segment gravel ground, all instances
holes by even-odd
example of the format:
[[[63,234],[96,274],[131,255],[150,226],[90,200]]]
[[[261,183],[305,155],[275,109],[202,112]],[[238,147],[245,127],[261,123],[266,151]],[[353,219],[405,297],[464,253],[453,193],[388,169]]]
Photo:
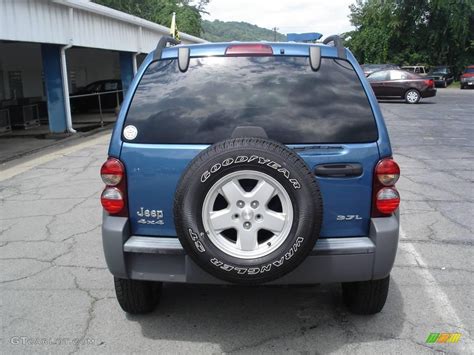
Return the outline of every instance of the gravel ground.
[[[102,185],[97,172],[106,155],[108,137],[99,138],[5,169],[0,176],[0,256],[1,352],[6,354],[30,352],[67,353],[122,353],[126,352],[181,353],[258,353],[262,352],[321,353],[430,353],[438,351],[453,353],[473,353],[474,305],[473,221],[474,203],[473,175],[474,137],[474,91],[439,89],[437,97],[413,106],[398,102],[385,102],[381,104],[390,132],[396,160],[401,164],[402,177],[398,185],[403,200],[401,212],[402,228],[401,239],[387,304],[380,314],[367,317],[350,315],[342,305],[339,285],[322,285],[303,287],[260,287],[256,288],[178,285],[166,285],[160,307],[150,316],[128,316],[122,312],[115,299],[111,276],[105,266],[100,235],[101,211],[98,200]],[[462,334],[459,344],[432,345],[424,343],[430,332],[457,332]]]

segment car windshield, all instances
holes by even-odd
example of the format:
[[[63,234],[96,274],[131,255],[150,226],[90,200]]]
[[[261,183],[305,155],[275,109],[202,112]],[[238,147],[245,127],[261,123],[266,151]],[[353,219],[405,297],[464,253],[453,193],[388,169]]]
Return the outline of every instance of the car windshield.
[[[83,90],[87,92],[95,92],[99,90],[100,88],[101,83],[97,82],[94,82],[86,86]]]
[[[347,61],[322,57],[320,70],[312,71],[307,57],[215,57],[191,58],[188,71],[181,73],[175,60],[154,61],[147,69],[137,89],[127,116],[126,125],[134,125],[138,131],[135,143],[211,144],[231,137],[236,127],[255,126],[263,128],[270,139],[288,144],[309,143],[371,142],[377,140],[378,134],[373,114],[365,92],[353,67]]]
[[[386,67],[386,65],[369,64],[366,64],[362,66],[364,67],[362,68],[372,70],[376,70]]]
[[[440,68],[433,68],[430,72],[434,74],[446,74],[448,71],[448,69],[444,67],[444,68],[442,67]]]
[[[474,68],[466,68],[464,72],[465,73],[474,73]]]

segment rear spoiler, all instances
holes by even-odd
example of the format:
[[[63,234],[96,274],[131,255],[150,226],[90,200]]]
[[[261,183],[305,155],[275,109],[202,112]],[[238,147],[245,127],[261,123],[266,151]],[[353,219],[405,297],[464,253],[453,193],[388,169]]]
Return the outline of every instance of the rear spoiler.
[[[168,44],[177,45],[181,43],[180,41],[173,38],[169,36],[164,36],[160,38],[158,43],[153,57],[153,61],[161,59],[163,50]],[[190,57],[190,49],[186,47],[182,47],[178,49],[178,63],[180,71],[184,72],[188,69]],[[323,44],[333,43],[337,49],[338,57],[342,59],[347,59],[345,49],[343,45],[342,39],[337,35],[333,35],[324,39]],[[315,71],[319,70],[321,59],[321,51],[320,47],[310,47],[309,52],[310,62],[311,68]]]

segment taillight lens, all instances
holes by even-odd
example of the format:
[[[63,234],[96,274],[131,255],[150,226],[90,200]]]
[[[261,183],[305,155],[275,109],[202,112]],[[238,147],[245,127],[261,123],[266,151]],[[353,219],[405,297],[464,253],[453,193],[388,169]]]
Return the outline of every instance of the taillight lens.
[[[426,79],[428,80],[424,80],[424,82],[429,88],[433,88],[434,86],[434,80],[432,79]]]
[[[123,196],[121,192],[118,188],[114,187],[106,187],[101,195],[101,203],[104,209],[111,214],[116,214],[124,208],[125,204]]]
[[[400,197],[398,191],[394,188],[385,187],[378,191],[376,198],[376,204],[377,210],[384,214],[391,214],[399,207],[400,201]]]
[[[376,167],[375,172],[377,178],[380,183],[385,186],[393,186],[398,181],[400,174],[400,169],[397,163],[392,159],[383,159],[379,161]]]
[[[372,217],[382,217],[389,216],[396,211],[400,203],[400,195],[394,186],[400,176],[400,169],[397,163],[391,158],[384,158],[378,162],[374,170],[373,190],[373,194]]]
[[[122,162],[118,158],[109,157],[105,163],[101,166],[101,177],[106,186],[101,195],[101,203],[104,209],[110,214],[117,216],[126,217],[128,216],[127,200],[127,190],[125,168]]]
[[[108,158],[108,160],[102,165],[101,170],[101,176],[102,180],[106,185],[111,186],[115,186],[119,184],[122,180],[124,175],[124,167],[122,163],[118,159],[114,158]]]

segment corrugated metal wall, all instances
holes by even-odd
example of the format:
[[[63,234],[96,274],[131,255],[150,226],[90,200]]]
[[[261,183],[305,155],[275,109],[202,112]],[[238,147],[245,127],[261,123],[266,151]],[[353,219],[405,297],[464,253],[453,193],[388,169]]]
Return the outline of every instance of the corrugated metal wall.
[[[71,37],[73,46],[80,46],[113,50],[135,52],[140,51],[146,53],[154,49],[160,37],[164,34],[168,34],[165,28],[145,21],[146,26],[142,26],[115,18],[81,9],[91,7],[91,11],[98,5],[83,3],[82,8],[73,8],[73,20],[70,24],[70,5],[67,0],[61,5],[61,1],[35,0],[0,0],[0,40],[63,44],[69,44]],[[189,43],[199,40],[184,36],[183,43]],[[142,27],[141,36],[138,35]],[[124,18],[128,17],[124,14]]]

